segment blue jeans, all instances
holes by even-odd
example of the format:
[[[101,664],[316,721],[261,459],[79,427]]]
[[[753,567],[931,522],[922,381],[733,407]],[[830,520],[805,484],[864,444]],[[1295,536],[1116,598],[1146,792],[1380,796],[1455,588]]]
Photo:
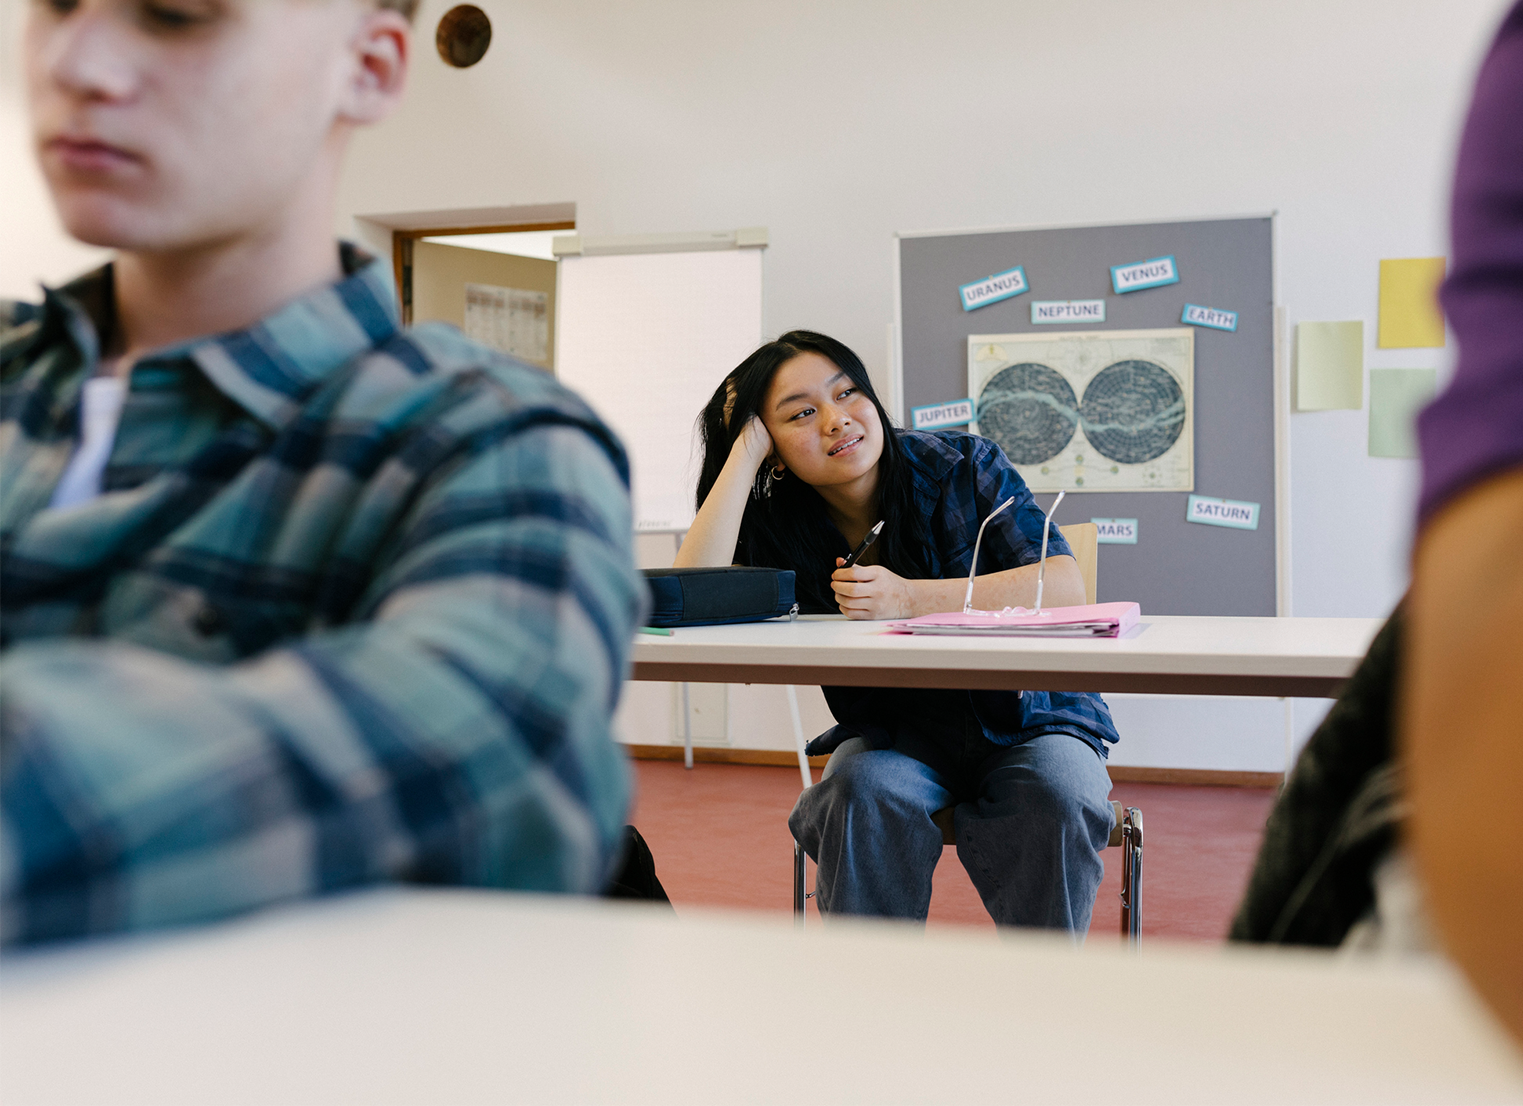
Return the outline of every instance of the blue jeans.
[[[942,830],[932,820],[932,813],[953,805],[957,853],[996,924],[1063,929],[1081,936],[1087,931],[1104,866],[1099,854],[1107,845],[1113,821],[1109,778],[1100,755],[1084,739],[1065,733],[1039,734],[1014,747],[993,745],[971,718],[933,734],[910,724],[897,729],[888,748],[873,748],[861,737],[848,738],[831,756],[820,783],[802,792],[789,818],[790,830],[816,864],[816,900],[822,912],[926,920],[932,891],[932,873],[943,852]]]

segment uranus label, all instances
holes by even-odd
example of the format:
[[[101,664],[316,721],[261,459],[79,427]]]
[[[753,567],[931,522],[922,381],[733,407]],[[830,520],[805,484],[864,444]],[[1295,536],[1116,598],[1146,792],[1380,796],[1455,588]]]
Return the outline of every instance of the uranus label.
[[[1171,255],[1136,263],[1110,267],[1114,292],[1120,294],[1177,283],[1179,279],[1175,258]]]
[[[1102,518],[1092,518],[1091,522],[1097,526],[1097,543],[1102,544],[1137,544],[1138,523],[1136,519]]]
[[[976,282],[961,286],[959,292],[964,311],[969,311],[1025,293],[1030,290],[1022,266],[1017,267]]]
[[[1066,301],[1035,301],[1031,303],[1031,324],[1092,323],[1105,322],[1105,300],[1092,300]]]
[[[1238,313],[1198,305],[1186,304],[1181,317],[1181,323],[1227,331],[1237,330]]]
[[[965,425],[974,420],[974,402],[969,398],[946,403],[912,408],[912,428],[916,430],[931,430]]]
[[[1259,503],[1208,498],[1191,494],[1188,500],[1186,518],[1188,522],[1249,530],[1257,530],[1260,507]]]

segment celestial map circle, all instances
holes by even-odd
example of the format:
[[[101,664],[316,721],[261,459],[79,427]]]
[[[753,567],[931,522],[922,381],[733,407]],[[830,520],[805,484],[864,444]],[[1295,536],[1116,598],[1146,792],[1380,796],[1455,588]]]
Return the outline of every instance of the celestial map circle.
[[[1056,456],[1067,446],[1079,421],[1078,403],[1072,387],[1059,373],[1047,366],[1035,363],[1019,363],[1000,370],[987,381],[978,399],[978,422],[981,435],[993,439],[1001,446],[1012,463],[1019,465],[1039,464]]]
[[[1143,360],[1123,360],[1104,368],[1087,384],[1078,414],[1086,436],[1097,452],[1117,463],[1140,464],[1161,456],[1180,438],[1185,420],[1185,400],[1181,387],[1168,371],[1154,362]]]

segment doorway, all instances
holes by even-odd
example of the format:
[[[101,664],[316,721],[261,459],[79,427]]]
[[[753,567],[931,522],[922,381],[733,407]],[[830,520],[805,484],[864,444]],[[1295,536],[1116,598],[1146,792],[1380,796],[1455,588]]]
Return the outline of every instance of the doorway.
[[[366,238],[389,237],[402,320],[406,326],[438,321],[453,324],[472,339],[551,373],[555,371],[556,263],[550,247],[554,236],[576,231],[574,203],[366,216],[359,220],[379,232]]]

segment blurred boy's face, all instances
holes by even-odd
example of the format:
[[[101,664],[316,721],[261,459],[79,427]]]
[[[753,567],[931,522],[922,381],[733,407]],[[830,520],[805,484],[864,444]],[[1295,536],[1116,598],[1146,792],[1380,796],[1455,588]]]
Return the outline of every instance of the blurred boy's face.
[[[32,0],[25,47],[33,134],[41,166],[65,226],[79,239],[97,245],[148,251],[210,247],[276,224],[289,205],[329,192],[349,125],[384,115],[365,56],[376,21],[399,27],[405,54],[406,23],[359,0]]]

